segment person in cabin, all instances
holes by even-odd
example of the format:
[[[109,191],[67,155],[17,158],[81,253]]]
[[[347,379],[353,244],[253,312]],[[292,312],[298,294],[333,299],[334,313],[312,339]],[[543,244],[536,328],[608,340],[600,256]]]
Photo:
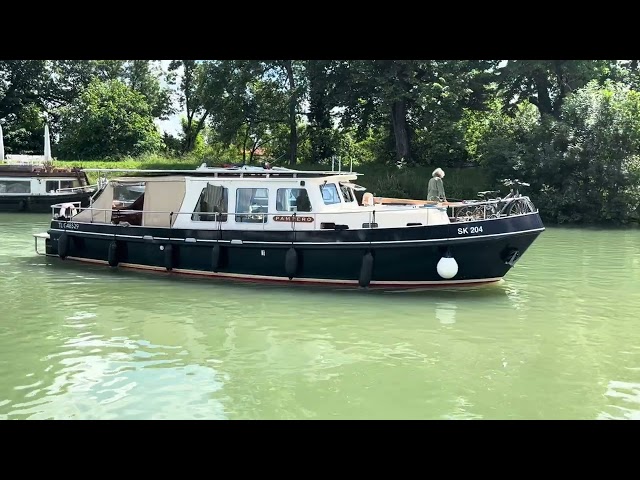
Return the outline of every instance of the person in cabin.
[[[427,201],[446,201],[446,197],[444,189],[443,180],[445,175],[444,171],[440,168],[436,168],[432,173],[432,177],[429,181],[428,184]]]

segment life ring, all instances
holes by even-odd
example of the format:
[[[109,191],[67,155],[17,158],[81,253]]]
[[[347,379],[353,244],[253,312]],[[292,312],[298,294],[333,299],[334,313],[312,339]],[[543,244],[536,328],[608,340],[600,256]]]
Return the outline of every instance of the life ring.
[[[60,206],[59,217],[66,217],[67,211],[68,208],[70,215],[68,218],[71,218],[77,214],[77,210],[74,204],[72,203],[65,203]]]

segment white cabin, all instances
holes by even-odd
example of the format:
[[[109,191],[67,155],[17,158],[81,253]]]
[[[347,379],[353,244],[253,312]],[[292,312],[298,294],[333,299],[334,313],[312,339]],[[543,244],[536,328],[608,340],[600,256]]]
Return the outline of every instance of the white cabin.
[[[76,222],[125,223],[132,226],[206,230],[301,230],[387,228],[450,224],[446,205],[425,201],[407,205],[385,205],[377,203],[370,193],[365,193],[359,203],[355,192],[365,190],[354,183],[358,174],[342,172],[304,172],[286,169],[265,169],[254,167],[240,169],[202,168],[184,174],[180,171],[162,176],[122,177],[110,180],[96,197],[91,207],[72,217]]]

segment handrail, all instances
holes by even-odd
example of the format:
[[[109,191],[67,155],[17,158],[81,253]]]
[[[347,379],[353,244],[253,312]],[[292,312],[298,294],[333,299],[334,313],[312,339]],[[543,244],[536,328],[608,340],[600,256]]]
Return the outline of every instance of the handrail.
[[[485,200],[468,200],[452,206],[452,211],[454,218],[471,221],[499,217],[509,204],[516,202],[524,203],[528,207],[532,213],[538,212],[538,210],[531,201],[529,196],[521,195],[498,199],[500,198]],[[462,208],[475,208],[473,215],[469,215],[461,217],[456,214],[455,208],[459,209],[458,214]],[[508,214],[503,215],[508,217]],[[479,207],[483,207],[481,210]]]
[[[258,175],[272,175],[277,176],[296,175],[300,174],[304,175],[323,176],[362,176],[359,172],[336,171],[314,170],[286,170],[272,169],[256,170],[236,168],[212,168],[208,167],[205,169],[193,169],[189,170],[183,169],[124,169],[94,168],[86,168],[81,170],[85,172],[111,172],[134,173],[147,173],[152,174],[156,173],[183,174],[197,176],[205,176],[208,174],[216,174],[221,173],[241,176],[246,175],[250,177]]]
[[[75,187],[60,188],[55,191],[56,194],[61,193],[75,193],[79,191],[85,192],[89,192],[93,190],[98,188],[100,186],[97,184],[92,184],[94,185],[90,185]]]
[[[171,224],[174,216],[187,215],[228,216],[236,216],[273,217],[277,216],[292,217],[291,223],[300,223],[293,217],[313,217],[313,223],[315,228],[318,215],[325,216],[353,214],[369,214],[369,224],[372,225],[376,214],[399,213],[434,208],[441,209],[452,208],[453,218],[458,218],[455,214],[455,209],[465,207],[477,207],[489,205],[505,205],[511,202],[520,201],[533,205],[527,195],[518,197],[513,197],[502,200],[493,199],[489,200],[473,200],[460,202],[453,204],[442,203],[433,205],[425,206],[392,206],[376,204],[372,205],[360,205],[356,208],[348,210],[325,211],[319,212],[285,211],[273,212],[216,212],[188,211],[179,212],[162,210],[135,210],[124,207],[120,208],[108,208],[82,207],[80,202],[70,202],[51,205],[52,215],[56,220],[55,211],[67,206],[72,203],[78,213],[88,210],[94,212],[105,212],[105,225],[106,223],[106,212],[126,214],[165,214],[169,216]],[[483,218],[487,219],[487,211],[485,207]],[[265,220],[250,223],[258,223],[267,224]],[[207,223],[211,220],[201,220]],[[211,222],[220,222],[216,219]]]
[[[415,207],[401,208],[397,207],[391,208],[384,208],[388,206],[376,205],[371,206],[359,206],[358,209],[315,212],[291,211],[267,212],[213,212],[193,211],[177,212],[150,210],[135,210],[124,207],[120,208],[107,208],[81,207],[81,211],[89,210],[93,211],[118,212],[125,212],[129,214],[136,213],[151,213],[155,214],[162,213],[177,215],[191,215],[195,214],[208,215],[250,215],[257,216],[261,215],[274,216],[304,216],[324,215],[347,214],[362,213],[372,211],[379,207],[383,208],[377,212],[383,211],[386,212],[394,212],[415,211],[421,207]],[[51,205],[52,208],[59,208],[67,204],[62,203]],[[436,206],[426,208],[445,208],[444,204],[442,207]],[[68,202],[78,204],[81,202]]]

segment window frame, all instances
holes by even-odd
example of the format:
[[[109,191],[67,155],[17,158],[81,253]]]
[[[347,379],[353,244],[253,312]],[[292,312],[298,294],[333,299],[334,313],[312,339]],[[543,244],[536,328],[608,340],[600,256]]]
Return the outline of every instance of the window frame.
[[[282,188],[277,188],[276,193],[276,212],[303,212],[305,213],[313,211],[313,206],[310,199],[308,190],[304,187],[280,187]],[[303,190],[305,193],[310,206],[310,210],[298,210],[297,201],[297,195],[295,195],[296,199],[296,203],[295,210],[283,209],[279,208],[278,201],[281,191],[288,191],[290,192],[294,190],[298,191]]]
[[[220,213],[204,211],[206,212],[195,210],[200,207],[200,206],[205,194],[207,188],[206,184],[202,189],[195,206],[191,213],[191,221],[196,222],[217,222],[225,223],[228,221],[229,211],[229,188],[221,185],[215,185],[223,188],[223,200],[225,211]],[[193,218],[197,215],[203,216],[203,214],[209,217],[214,217],[211,219],[199,219]]]
[[[332,205],[341,204],[342,200],[341,195],[336,184],[332,182],[333,183],[324,183],[319,186],[322,199],[325,205]],[[333,201],[327,202],[324,196],[323,191],[324,188],[329,188],[333,187],[333,191],[335,192],[334,199],[337,199],[337,201]]]
[[[269,188],[265,187],[236,187],[235,198],[234,219],[236,223],[251,223],[264,224],[268,223],[269,203]],[[246,191],[248,190],[253,191],[250,202],[247,206],[250,210],[245,212],[240,212],[238,208],[240,203],[239,198],[240,191]],[[250,211],[252,205],[256,198],[267,198],[266,212],[260,212],[254,213]],[[259,191],[266,191],[266,197],[257,195]],[[255,218],[249,218],[251,217],[257,217]]]

